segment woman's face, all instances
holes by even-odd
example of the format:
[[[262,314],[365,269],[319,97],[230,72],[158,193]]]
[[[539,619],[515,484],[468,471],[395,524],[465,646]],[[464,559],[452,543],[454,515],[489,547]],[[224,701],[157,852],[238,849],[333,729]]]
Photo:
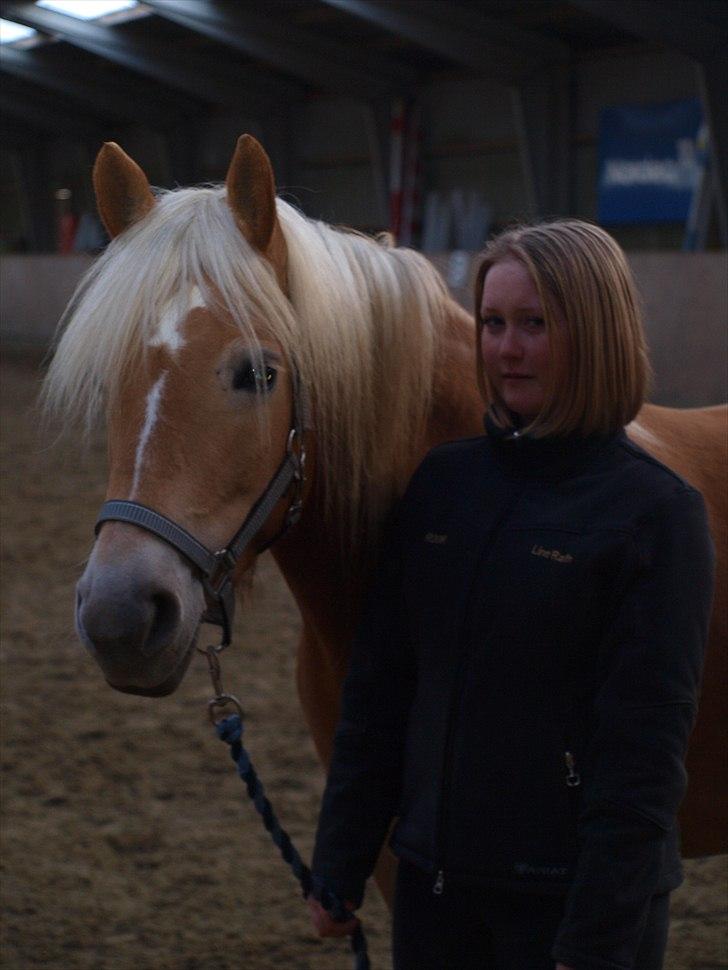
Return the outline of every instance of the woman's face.
[[[483,324],[481,334],[481,351],[484,370],[497,394],[508,409],[527,421],[536,417],[542,408],[552,375],[553,359],[541,304],[536,286],[524,264],[514,258],[497,262],[489,269],[485,278],[480,311]]]

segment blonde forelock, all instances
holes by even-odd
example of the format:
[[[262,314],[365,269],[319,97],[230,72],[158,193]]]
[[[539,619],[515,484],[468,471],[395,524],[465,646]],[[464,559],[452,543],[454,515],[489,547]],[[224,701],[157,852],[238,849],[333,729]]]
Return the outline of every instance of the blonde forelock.
[[[61,321],[58,341],[45,386],[45,401],[50,412],[60,412],[65,420],[78,416],[88,428],[104,416],[107,402],[116,396],[122,373],[143,356],[170,302],[198,286],[207,306],[219,305],[252,344],[258,341],[257,327],[264,321],[266,336],[279,342],[285,354],[295,361],[313,402],[318,456],[328,517],[352,548],[374,543],[379,520],[409,476],[428,415],[439,336],[443,332],[448,296],[443,282],[428,260],[412,250],[391,248],[367,237],[307,219],[287,203],[277,199],[277,214],[287,246],[289,294],[282,292],[270,263],[251,247],[236,225],[222,187],[184,189],[161,193],[149,215],[113,241],[82,280]]]

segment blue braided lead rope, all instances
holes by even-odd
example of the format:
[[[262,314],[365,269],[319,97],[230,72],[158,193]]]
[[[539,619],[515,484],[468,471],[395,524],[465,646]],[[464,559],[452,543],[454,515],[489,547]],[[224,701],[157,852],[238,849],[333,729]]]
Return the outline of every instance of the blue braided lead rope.
[[[262,818],[263,823],[285,862],[289,865],[300,885],[305,899],[311,893],[313,886],[311,869],[304,863],[286,831],[282,828],[249,756],[242,743],[243,725],[241,717],[233,713],[214,724],[219,738],[230,745],[231,756],[246,787],[248,794]],[[354,960],[354,970],[370,970],[366,939],[360,923],[350,936]],[[321,903],[336,922],[347,922],[353,915],[335,895],[326,890],[322,894]]]

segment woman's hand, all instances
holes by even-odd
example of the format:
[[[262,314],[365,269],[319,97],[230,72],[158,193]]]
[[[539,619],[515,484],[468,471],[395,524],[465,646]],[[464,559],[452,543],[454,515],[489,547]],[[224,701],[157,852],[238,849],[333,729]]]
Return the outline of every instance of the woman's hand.
[[[320,937],[341,937],[351,934],[360,923],[356,916],[344,923],[334,921],[330,915],[316,899],[309,895],[307,899],[313,925]],[[346,907],[353,910],[355,906],[347,902]]]

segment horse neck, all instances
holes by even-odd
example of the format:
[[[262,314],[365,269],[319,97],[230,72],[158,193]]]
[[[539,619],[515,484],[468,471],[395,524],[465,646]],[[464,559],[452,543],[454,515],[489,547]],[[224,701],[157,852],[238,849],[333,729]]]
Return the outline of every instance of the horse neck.
[[[297,602],[307,629],[336,651],[348,644],[354,632],[368,575],[365,567],[355,569],[352,565],[352,557],[345,552],[339,539],[326,522],[323,499],[316,482],[315,453],[309,467],[313,475],[313,483],[299,524],[273,547],[273,554]],[[473,324],[469,315],[454,301],[449,301],[447,321],[433,379],[431,406],[427,424],[414,448],[409,475],[413,472],[428,450],[439,443],[482,433],[482,404],[475,380]]]
[[[420,458],[431,448],[440,443],[483,434],[482,418],[484,407],[477,385],[475,363],[476,353],[473,317],[451,298],[447,307],[447,316],[433,379],[432,399],[429,419]]]
[[[327,521],[321,491],[314,485],[306,500],[303,513],[297,525],[272,547],[272,553],[295,599],[308,634],[337,653],[340,646],[348,644],[355,630],[355,619],[366,583],[363,569],[354,570],[338,536]]]

